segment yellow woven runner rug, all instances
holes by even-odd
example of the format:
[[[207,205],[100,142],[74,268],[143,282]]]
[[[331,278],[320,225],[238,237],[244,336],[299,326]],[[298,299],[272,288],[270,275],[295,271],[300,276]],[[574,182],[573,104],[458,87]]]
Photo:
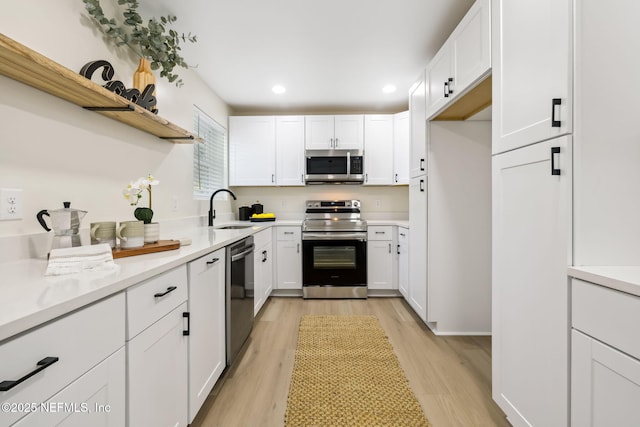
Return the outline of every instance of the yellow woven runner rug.
[[[412,391],[384,332],[375,316],[352,316],[308,315],[301,319],[293,372],[285,417],[285,427],[296,427],[361,426],[365,427],[382,426],[429,427],[428,423]]]

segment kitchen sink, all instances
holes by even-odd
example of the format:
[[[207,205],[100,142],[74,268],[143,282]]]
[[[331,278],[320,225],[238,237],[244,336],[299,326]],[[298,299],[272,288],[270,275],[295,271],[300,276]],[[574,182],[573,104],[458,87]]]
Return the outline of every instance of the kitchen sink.
[[[223,226],[215,227],[215,229],[243,229],[252,227],[252,225],[226,225],[228,226]]]

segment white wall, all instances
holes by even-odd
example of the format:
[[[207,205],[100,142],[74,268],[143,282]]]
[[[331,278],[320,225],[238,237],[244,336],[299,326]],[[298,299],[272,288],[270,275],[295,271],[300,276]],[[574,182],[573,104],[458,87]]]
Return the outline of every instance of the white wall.
[[[152,173],[161,182],[153,191],[154,220],[192,217],[206,213],[209,204],[192,200],[192,167],[193,145],[173,144],[81,108],[0,75],[0,188],[21,188],[24,196],[24,219],[0,222],[0,236],[29,234],[43,231],[34,217],[40,209],[62,208],[62,201],[71,201],[73,207],[89,211],[83,224],[86,228],[91,221],[132,219],[133,208],[122,198],[122,190],[130,180]],[[18,1],[0,0],[0,32],[72,70],[79,70],[85,63],[98,59],[108,60],[115,67],[116,77],[130,87],[132,75],[138,60],[125,48],[117,48],[103,37],[88,18],[82,0],[26,0]],[[190,70],[177,69],[185,84],[179,89],[158,76],[157,91],[159,115],[188,130],[192,129],[193,104],[197,105],[225,127],[229,110],[226,104]],[[177,209],[173,209],[173,199],[177,200]],[[102,2],[106,12],[108,2]]]

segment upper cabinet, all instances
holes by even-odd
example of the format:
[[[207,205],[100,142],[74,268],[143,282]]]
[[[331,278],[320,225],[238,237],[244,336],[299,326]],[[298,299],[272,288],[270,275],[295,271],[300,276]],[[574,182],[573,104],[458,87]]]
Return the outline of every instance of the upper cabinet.
[[[433,118],[445,108],[459,99],[489,74],[491,67],[491,14],[490,0],[477,0],[464,17],[449,38],[428,65],[426,73],[428,92],[426,118]],[[466,107],[467,111],[456,118],[461,119],[469,117],[487,106],[491,102],[490,98],[479,103],[475,100]]]
[[[394,155],[394,130],[393,115],[387,114],[380,115],[365,115],[364,119],[365,139],[364,149],[365,173],[364,185],[393,185],[394,164],[392,160]]]
[[[180,143],[197,141],[202,142],[200,138],[168,121],[120,96],[106,89],[94,82],[5,36],[0,33],[0,74],[11,78],[67,101],[166,140]]]
[[[412,178],[427,174],[426,173],[427,164],[426,159],[426,122],[425,118],[426,100],[426,85],[424,73],[423,73],[409,91],[409,116],[410,132],[409,136],[410,146],[410,177]]]
[[[409,111],[393,114],[394,144],[394,148],[393,159],[394,169],[393,184],[400,185],[409,185],[409,179],[410,131],[410,122]]]
[[[304,178],[304,149],[305,125],[303,116],[277,116],[276,121],[276,184],[286,186],[301,186],[305,185]]]
[[[304,116],[231,116],[229,120],[229,186],[293,186],[304,185]]]
[[[305,149],[328,150],[336,149],[351,150],[362,150],[364,143],[364,115],[314,115],[305,117]]]
[[[276,169],[275,165],[276,153],[276,129],[274,116],[231,116],[229,120],[229,186],[261,186],[276,185]]]
[[[498,153],[570,133],[572,129],[572,46],[571,10],[573,2],[568,0],[529,0],[517,1],[494,0],[493,15],[493,30],[496,35],[493,39],[493,51],[501,53],[494,55],[493,68],[493,97],[497,100],[493,107],[493,154]]]

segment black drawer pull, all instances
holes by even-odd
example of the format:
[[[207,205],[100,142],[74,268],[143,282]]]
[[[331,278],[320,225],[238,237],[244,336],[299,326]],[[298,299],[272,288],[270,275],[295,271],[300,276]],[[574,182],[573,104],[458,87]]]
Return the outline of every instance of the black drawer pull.
[[[167,290],[163,293],[158,293],[154,294],[155,299],[156,298],[160,298],[164,296],[177,289],[177,287],[175,286],[171,286],[167,288]]]
[[[5,380],[0,383],[0,391],[7,391],[11,389],[21,383],[45,369],[58,361],[60,359],[57,357],[46,357],[36,363],[38,367],[24,376],[17,380]]]
[[[187,329],[185,330],[183,330],[183,336],[189,336],[190,334],[190,313],[188,312],[183,312],[182,316],[187,319]]]
[[[553,98],[552,101],[552,105],[551,126],[554,127],[561,127],[561,121],[555,119],[556,107],[559,107],[561,104],[561,99],[559,98]]]
[[[213,264],[219,261],[219,258],[214,258],[210,261],[207,261],[206,264],[209,265]]]
[[[555,154],[559,154],[560,152],[560,147],[551,147],[551,175],[561,175],[561,171],[560,169],[555,167]]]

